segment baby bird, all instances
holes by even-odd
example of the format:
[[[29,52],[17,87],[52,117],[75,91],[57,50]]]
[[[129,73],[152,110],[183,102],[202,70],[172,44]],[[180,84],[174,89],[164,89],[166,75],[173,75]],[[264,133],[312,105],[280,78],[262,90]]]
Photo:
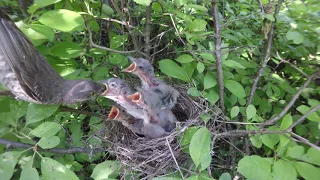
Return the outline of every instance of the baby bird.
[[[101,81],[99,82],[106,86],[106,90],[101,96],[105,97],[114,101],[121,106],[130,114],[134,117],[136,118],[143,119],[143,111],[141,107],[137,106],[137,104],[132,102],[127,96],[133,93],[133,92],[130,87],[126,84],[126,82],[119,78],[109,78],[111,79]]]
[[[138,92],[128,96],[130,99],[144,110],[144,120],[145,124],[149,123],[154,124],[158,124],[168,132],[172,131],[175,127],[176,118],[175,116],[170,109],[163,109],[159,108],[159,99],[156,97],[151,96],[148,92],[144,91],[141,91],[144,93]]]
[[[148,138],[158,138],[168,134],[163,128],[156,124],[145,124],[143,120],[141,119],[136,119],[129,115],[125,113],[125,111],[116,107],[113,106],[108,116],[108,120],[112,119],[116,120],[121,121],[122,124],[135,133],[143,135]]]
[[[169,86],[162,81],[155,77],[154,73],[154,69],[153,67],[148,60],[142,58],[138,58],[128,57],[129,60],[133,63],[128,67],[123,70],[123,72],[128,72],[137,75],[141,80],[142,89],[145,90],[149,90],[154,92],[160,99],[162,106],[161,104],[161,109],[172,109],[175,105],[177,101],[178,95],[179,97],[179,92],[173,88],[174,87]]]

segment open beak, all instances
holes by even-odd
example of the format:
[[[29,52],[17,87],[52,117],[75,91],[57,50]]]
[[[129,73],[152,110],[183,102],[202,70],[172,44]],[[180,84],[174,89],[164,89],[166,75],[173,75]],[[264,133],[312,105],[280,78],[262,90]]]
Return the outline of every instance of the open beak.
[[[134,62],[130,64],[130,66],[122,70],[122,72],[126,72],[131,73],[135,71],[136,71],[136,66],[137,66],[135,62]]]
[[[127,97],[133,101],[131,102],[140,103],[141,103],[142,96],[140,92],[137,92],[133,94],[128,96]]]
[[[105,90],[102,94],[102,96],[107,96],[108,92],[109,89],[107,84],[102,84],[105,85]]]
[[[120,113],[119,109],[113,106],[112,107],[108,116],[107,120],[113,119],[117,119],[119,117]]]

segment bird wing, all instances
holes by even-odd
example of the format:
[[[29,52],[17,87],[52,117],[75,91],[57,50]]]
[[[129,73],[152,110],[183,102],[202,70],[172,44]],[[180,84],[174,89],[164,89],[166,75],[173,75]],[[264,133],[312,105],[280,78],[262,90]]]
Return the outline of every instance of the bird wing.
[[[4,12],[0,11],[0,52],[8,62],[12,69],[21,86],[27,95],[39,102],[43,103],[47,103],[51,101],[57,97],[59,92],[61,91],[60,87],[62,86],[64,81],[61,77],[50,65],[23,33],[20,30],[10,19]]]

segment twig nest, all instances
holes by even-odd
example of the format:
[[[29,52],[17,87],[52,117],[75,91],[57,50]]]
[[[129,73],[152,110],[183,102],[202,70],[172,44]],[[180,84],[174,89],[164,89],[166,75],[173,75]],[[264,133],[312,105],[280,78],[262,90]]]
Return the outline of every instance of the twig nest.
[[[187,93],[188,87],[179,87],[175,87],[180,93],[177,104],[173,111],[178,120],[176,130],[169,135],[165,137],[154,139],[149,139],[136,135],[125,127],[120,122],[110,121],[106,122],[105,133],[103,141],[107,143],[109,147],[109,152],[114,154],[116,158],[125,168],[125,174],[136,174],[139,179],[149,179],[153,177],[162,175],[177,171],[177,162],[179,166],[192,163],[189,155],[184,153],[181,146],[182,135],[186,129],[191,126],[204,124],[199,117],[201,113],[205,112],[208,108],[205,100],[199,98],[195,100],[191,99]]]

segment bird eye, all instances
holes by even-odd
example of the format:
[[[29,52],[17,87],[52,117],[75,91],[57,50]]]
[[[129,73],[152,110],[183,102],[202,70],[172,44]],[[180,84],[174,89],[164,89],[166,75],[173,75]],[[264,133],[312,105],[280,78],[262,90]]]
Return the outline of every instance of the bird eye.
[[[91,92],[90,95],[93,96],[95,95],[95,92]]]
[[[110,83],[110,86],[114,88],[116,87],[116,85],[113,81],[113,83]]]
[[[138,66],[139,69],[143,70],[144,69],[143,66]]]

